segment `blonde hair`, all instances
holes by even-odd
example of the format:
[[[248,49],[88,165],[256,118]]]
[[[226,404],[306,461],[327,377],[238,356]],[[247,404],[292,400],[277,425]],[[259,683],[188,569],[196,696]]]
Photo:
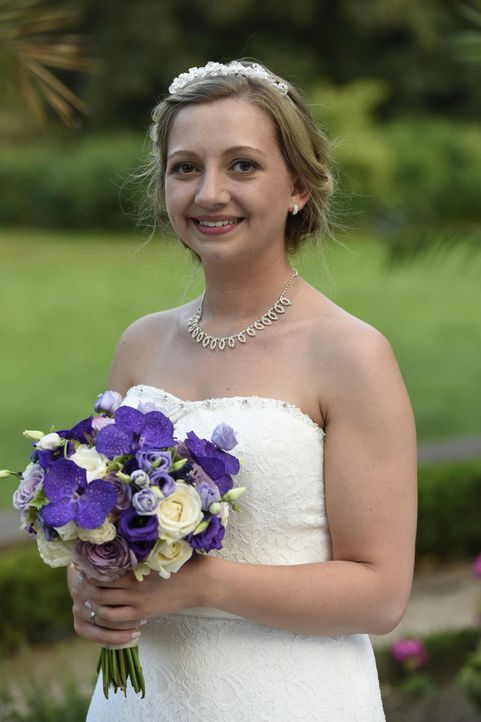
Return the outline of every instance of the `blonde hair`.
[[[231,97],[242,98],[256,105],[272,122],[280,150],[288,167],[306,183],[310,193],[309,200],[297,215],[288,215],[286,223],[285,242],[287,252],[295,252],[306,238],[328,232],[328,202],[333,190],[333,180],[330,168],[330,141],[316,124],[303,97],[292,85],[288,84],[288,95],[282,95],[276,87],[262,79],[237,75],[225,75],[195,79],[180,90],[162,100],[155,108],[152,115],[153,121],[150,130],[152,149],[150,160],[142,175],[149,180],[148,197],[156,225],[165,210],[165,198],[164,189],[169,133],[177,113],[186,106],[208,103]],[[270,74],[281,82],[285,81],[266,68]],[[238,61],[247,66],[252,64],[248,61]]]

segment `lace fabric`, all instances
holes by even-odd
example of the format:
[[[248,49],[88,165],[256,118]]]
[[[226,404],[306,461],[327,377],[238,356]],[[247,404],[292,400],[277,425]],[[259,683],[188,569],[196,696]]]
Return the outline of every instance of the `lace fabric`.
[[[140,647],[141,659],[146,679],[146,697],[143,701],[130,690],[126,699],[113,695],[107,702],[98,683],[89,709],[88,722],[156,721],[169,722],[290,722],[296,720],[323,722],[384,722],[375,658],[368,636],[361,634],[332,637],[306,636],[271,628],[215,609],[190,609],[177,614],[150,620],[143,629]],[[136,407],[150,405],[163,411],[174,421],[177,436],[181,438],[190,430],[208,438],[221,420],[234,428],[239,444],[235,451],[241,461],[241,471],[235,481],[248,489],[242,500],[242,511],[231,515],[222,550],[213,553],[235,561],[259,564],[298,564],[330,560],[332,555],[323,484],[323,449],[324,431],[296,407],[280,400],[257,397],[230,397],[187,402],[152,386],[140,385],[130,389],[123,403]]]

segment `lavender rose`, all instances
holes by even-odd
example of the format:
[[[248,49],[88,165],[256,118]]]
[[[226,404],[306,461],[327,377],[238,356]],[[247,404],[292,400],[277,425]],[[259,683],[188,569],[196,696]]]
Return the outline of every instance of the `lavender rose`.
[[[120,510],[124,510],[129,508],[131,503],[132,491],[130,485],[124,482],[113,475],[110,475],[104,478],[109,481],[116,491],[117,496],[115,504],[115,509]]]
[[[13,506],[19,510],[24,510],[29,504],[42,484],[45,473],[41,466],[35,463],[30,463],[26,468],[22,475],[22,478],[18,487],[13,496]]]
[[[84,573],[89,577],[101,582],[107,582],[112,581],[120,577],[137,564],[135,556],[131,554],[126,540],[121,537],[117,537],[113,540],[102,544],[96,544],[86,541],[78,541],[75,545],[72,555],[72,561],[77,564]]]

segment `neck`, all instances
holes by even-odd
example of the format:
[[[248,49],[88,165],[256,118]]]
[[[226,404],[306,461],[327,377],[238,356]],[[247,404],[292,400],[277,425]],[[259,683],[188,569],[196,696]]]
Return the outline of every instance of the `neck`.
[[[202,318],[203,325],[212,321],[216,324],[228,325],[233,330],[251,322],[256,319],[277,300],[293,272],[287,258],[283,256],[275,263],[257,263],[255,267],[230,269],[226,271],[225,267],[214,268],[210,266],[204,267],[205,283],[206,288]]]

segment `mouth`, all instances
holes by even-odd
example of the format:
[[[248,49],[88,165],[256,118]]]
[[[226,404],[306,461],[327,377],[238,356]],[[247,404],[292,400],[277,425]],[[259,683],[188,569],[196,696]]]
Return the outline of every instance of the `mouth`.
[[[194,217],[191,219],[194,225],[201,233],[210,235],[212,234],[216,235],[230,232],[242,223],[243,219],[242,217],[218,217],[212,216],[210,217]]]

